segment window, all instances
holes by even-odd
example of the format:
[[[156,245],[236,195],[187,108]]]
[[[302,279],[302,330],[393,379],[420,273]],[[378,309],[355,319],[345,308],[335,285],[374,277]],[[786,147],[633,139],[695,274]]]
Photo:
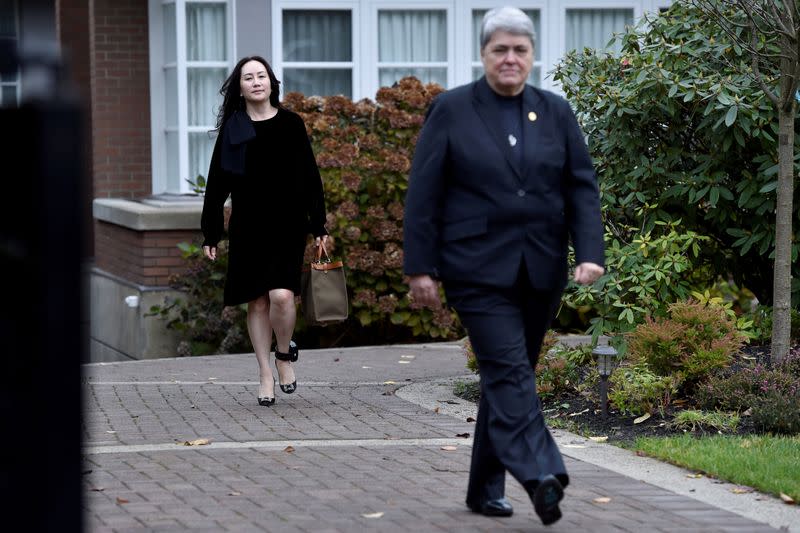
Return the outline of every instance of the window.
[[[231,68],[230,22],[227,2],[203,0],[194,1],[177,0],[161,2],[162,78],[158,80],[163,89],[163,118],[154,117],[154,193],[186,193],[191,189],[187,180],[195,181],[199,175],[206,176],[215,139],[211,131],[215,127],[217,111],[223,100],[219,90]],[[159,152],[155,145],[163,141],[163,151]],[[159,153],[164,165],[157,166]]]
[[[472,11],[472,21],[470,39],[472,46],[472,79],[479,79],[483,74],[483,68],[480,57],[480,32],[483,18],[489,9],[476,9]],[[533,23],[536,39],[534,50],[534,65],[527,82],[537,87],[541,86],[541,73],[542,69],[541,60],[542,55],[541,24],[540,10],[536,9],[523,9]]]
[[[444,86],[448,86],[448,45],[447,14],[446,10],[401,10],[379,9],[378,14],[378,60],[377,65],[379,86],[389,86],[405,76],[414,76],[424,83],[434,82]]]
[[[606,48],[614,33],[620,33],[625,30],[625,26],[633,24],[634,11],[631,7],[621,9],[566,9],[566,17],[565,46],[567,52],[576,49],[591,48],[602,50]],[[619,43],[612,44],[612,51],[618,51]]]
[[[314,10],[288,9],[281,12],[283,84],[284,93],[294,91],[309,95],[332,95],[339,94],[353,98],[353,19],[351,10]]]
[[[0,0],[0,39],[15,41],[19,40],[17,5],[16,0]],[[11,107],[15,107],[19,105],[19,69],[11,75],[7,75],[0,74],[0,106]]]

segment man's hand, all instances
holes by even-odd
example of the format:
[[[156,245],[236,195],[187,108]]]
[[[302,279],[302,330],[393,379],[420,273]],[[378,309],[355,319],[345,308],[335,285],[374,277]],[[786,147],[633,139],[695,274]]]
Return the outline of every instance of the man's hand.
[[[574,277],[574,281],[580,284],[589,285],[594,283],[598,278],[604,274],[604,268],[594,263],[589,262],[585,262],[578,265],[575,270]]]
[[[216,260],[217,254],[216,255],[217,250],[216,246],[212,247],[208,246],[203,246],[203,250],[204,254],[208,259],[213,260],[211,261]]]
[[[442,304],[438,289],[438,285],[428,274],[416,275],[410,276],[409,282],[410,292],[410,296],[413,301],[425,306],[432,308],[439,308]]]

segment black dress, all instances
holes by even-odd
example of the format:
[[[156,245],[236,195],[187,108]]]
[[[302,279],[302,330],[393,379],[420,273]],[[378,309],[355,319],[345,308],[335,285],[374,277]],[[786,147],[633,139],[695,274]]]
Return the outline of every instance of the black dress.
[[[327,234],[324,225],[326,217],[321,179],[303,121],[296,113],[281,108],[273,118],[254,122],[240,111],[222,127],[216,142],[208,174],[201,223],[205,246],[216,246],[223,235],[225,201],[231,195],[231,213],[228,229],[229,244],[228,267],[224,292],[224,305],[235,305],[251,301],[276,288],[284,288],[299,294],[304,251],[308,234],[319,236]]]

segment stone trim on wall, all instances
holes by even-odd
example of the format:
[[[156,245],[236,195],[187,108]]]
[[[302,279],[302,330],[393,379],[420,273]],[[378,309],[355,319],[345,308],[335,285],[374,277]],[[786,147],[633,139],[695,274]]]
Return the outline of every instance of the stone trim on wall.
[[[167,287],[171,276],[184,272],[187,267],[176,244],[182,242],[192,242],[200,238],[200,216],[203,205],[198,201],[178,205],[156,206],[134,201],[117,199],[95,199],[93,206],[95,221],[95,263],[98,268],[135,284],[152,287]]]

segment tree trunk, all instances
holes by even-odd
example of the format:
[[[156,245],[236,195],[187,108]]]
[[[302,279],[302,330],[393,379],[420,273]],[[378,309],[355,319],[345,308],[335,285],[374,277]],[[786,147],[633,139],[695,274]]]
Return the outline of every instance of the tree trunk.
[[[792,217],[794,162],[794,119],[796,111],[796,104],[792,94],[791,104],[779,106],[779,136],[778,153],[779,167],[777,195],[773,297],[773,326],[771,343],[771,356],[773,364],[782,361],[789,353],[790,343],[791,267],[792,239]]]

